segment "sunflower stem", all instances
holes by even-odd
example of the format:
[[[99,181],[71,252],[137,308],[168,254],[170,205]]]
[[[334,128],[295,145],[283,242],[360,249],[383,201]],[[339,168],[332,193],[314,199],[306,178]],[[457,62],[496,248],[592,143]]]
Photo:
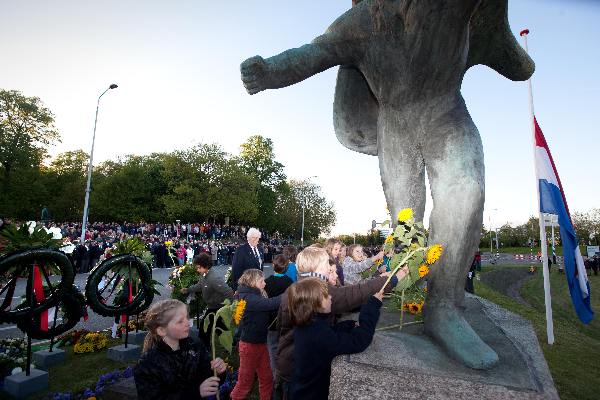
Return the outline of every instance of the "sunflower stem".
[[[400,323],[400,330],[401,330],[403,325],[404,307],[404,300],[405,290],[402,290],[401,295],[401,306]]]
[[[211,337],[212,356],[213,362],[216,358],[216,345],[215,341],[216,333],[217,322],[221,309],[220,309],[215,312],[213,322]],[[217,391],[216,396],[217,400],[220,400],[219,388],[217,388]],[[214,377],[218,377],[218,375],[216,369],[213,369],[214,375]]]
[[[384,284],[381,290],[383,291],[388,284],[398,271],[407,261],[413,255],[418,251],[424,249],[422,248],[418,248],[414,250],[409,252],[404,258],[394,269]]]

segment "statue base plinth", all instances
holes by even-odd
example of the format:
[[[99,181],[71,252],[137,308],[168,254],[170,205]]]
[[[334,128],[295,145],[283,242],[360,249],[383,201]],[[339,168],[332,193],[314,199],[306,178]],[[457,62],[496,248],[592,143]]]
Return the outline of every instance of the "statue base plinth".
[[[490,302],[475,296],[466,295],[464,317],[477,333],[499,356],[499,363],[489,370],[473,370],[452,359],[424,333],[422,324],[415,324],[404,327],[401,331],[397,329],[378,331],[370,347],[363,353],[337,357],[332,364],[330,399],[419,399],[559,399],[546,362],[531,324],[522,318]],[[387,313],[382,309],[379,328],[399,322],[398,314]]]

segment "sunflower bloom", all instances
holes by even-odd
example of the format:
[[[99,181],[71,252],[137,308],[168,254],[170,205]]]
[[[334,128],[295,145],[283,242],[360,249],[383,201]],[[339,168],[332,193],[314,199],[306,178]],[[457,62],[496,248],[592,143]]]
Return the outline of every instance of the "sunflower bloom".
[[[429,248],[428,252],[427,253],[426,260],[427,264],[431,265],[435,263],[438,260],[442,253],[443,249],[441,245],[437,244]]]
[[[384,244],[388,244],[393,242],[394,238],[393,235],[388,235],[385,240]]]
[[[242,299],[238,301],[233,317],[234,321],[236,325],[239,325],[243,316],[244,311],[246,306],[246,301]]]
[[[418,270],[419,276],[421,278],[425,276],[429,273],[429,267],[425,264],[424,264],[420,266]]]
[[[401,222],[405,222],[412,218],[413,216],[413,210],[410,208],[404,208],[406,209],[402,209],[398,214],[398,221]]]

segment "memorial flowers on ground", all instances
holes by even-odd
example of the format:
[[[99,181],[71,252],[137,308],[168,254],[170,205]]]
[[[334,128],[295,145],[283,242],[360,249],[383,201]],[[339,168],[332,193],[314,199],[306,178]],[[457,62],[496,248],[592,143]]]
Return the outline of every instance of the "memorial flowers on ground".
[[[84,336],[80,338],[74,346],[73,351],[78,354],[89,353],[101,350],[107,347],[108,341],[107,336],[102,333],[97,332],[95,333],[88,333]]]

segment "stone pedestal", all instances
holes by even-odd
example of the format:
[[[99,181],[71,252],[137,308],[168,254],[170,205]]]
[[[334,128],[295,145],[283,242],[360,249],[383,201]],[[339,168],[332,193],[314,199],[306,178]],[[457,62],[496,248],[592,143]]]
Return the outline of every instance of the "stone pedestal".
[[[141,346],[129,343],[126,348],[125,345],[120,345],[109,348],[107,352],[107,358],[112,360],[121,362],[126,363],[137,361],[141,354]]]
[[[47,389],[49,385],[49,379],[48,372],[34,368],[30,370],[30,375],[28,376],[23,372],[13,375],[7,376],[4,381],[4,390],[16,399],[22,399],[30,395]]]
[[[148,331],[137,331],[139,332],[132,331],[134,332],[129,332],[128,337],[128,344],[133,344],[142,346],[144,342],[147,332]],[[125,339],[125,335],[123,334],[122,338],[124,343]]]
[[[45,350],[38,351],[32,354],[33,364],[34,362],[35,366],[47,371],[49,367],[60,363],[64,362],[66,358],[66,353],[64,350],[57,348],[53,348],[53,351]]]
[[[453,360],[424,334],[422,324],[407,326],[400,331],[396,329],[378,331],[370,347],[363,353],[337,357],[332,365],[330,399],[399,399],[512,399],[559,399],[550,373],[532,326],[528,321],[479,297],[468,295],[465,301],[465,317],[480,337],[498,353],[500,361],[494,368],[485,371],[471,369]],[[388,314],[383,311],[379,327],[399,322],[398,314]]]

